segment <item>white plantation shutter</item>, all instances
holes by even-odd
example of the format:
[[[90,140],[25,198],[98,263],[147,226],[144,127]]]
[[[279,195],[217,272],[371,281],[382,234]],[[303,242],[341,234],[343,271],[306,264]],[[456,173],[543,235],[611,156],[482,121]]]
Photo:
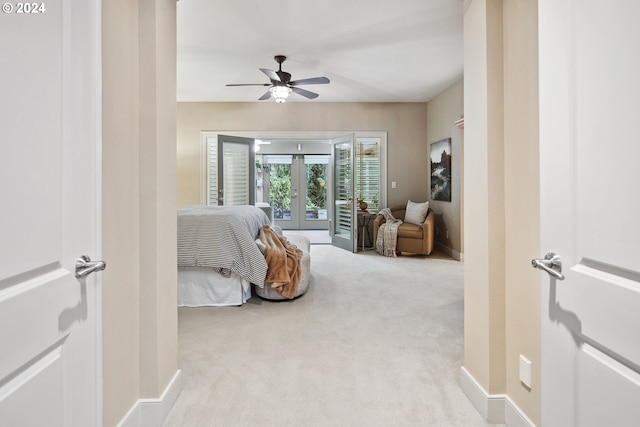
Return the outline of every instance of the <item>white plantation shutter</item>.
[[[380,138],[358,138],[356,145],[356,183],[355,187],[357,192],[356,198],[364,200],[368,205],[368,210],[377,210],[380,197],[380,186],[381,178],[380,174],[381,170],[380,165]]]
[[[350,150],[341,148],[335,150],[335,174],[336,183],[335,188],[336,192],[335,197],[336,200],[348,200],[352,198],[351,179]],[[355,200],[352,200],[343,205],[339,205],[336,214],[336,219],[337,227],[345,232],[350,232],[352,224],[351,213],[351,203],[355,203]]]
[[[230,142],[225,142],[223,146],[224,182],[224,204],[228,206],[239,205],[246,205],[250,204],[250,165],[249,152],[250,148],[245,144],[241,144]]]
[[[253,152],[253,140],[244,138],[219,135],[218,138],[207,138],[207,168],[208,172],[207,183],[207,196],[209,205],[247,205],[253,203],[253,194],[255,187],[254,177],[255,159]],[[220,195],[220,188],[224,186],[223,203],[219,203]],[[219,165],[223,164],[221,177]],[[219,152],[222,144],[222,153]],[[219,142],[221,137],[224,142]]]
[[[217,148],[217,140],[214,138],[207,138],[208,164],[208,205],[218,205],[218,174],[217,167],[218,163]]]

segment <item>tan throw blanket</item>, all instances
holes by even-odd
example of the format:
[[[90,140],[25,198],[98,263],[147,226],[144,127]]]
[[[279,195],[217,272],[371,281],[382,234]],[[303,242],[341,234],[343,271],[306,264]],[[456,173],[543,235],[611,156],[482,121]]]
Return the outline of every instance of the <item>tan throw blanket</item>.
[[[398,228],[404,221],[395,218],[392,214],[390,209],[385,208],[380,210],[378,214],[384,216],[386,222],[380,225],[377,236],[376,243],[376,249],[379,254],[390,257],[396,257],[397,232]]]
[[[296,294],[301,273],[300,262],[303,252],[287,240],[284,236],[279,236],[270,226],[266,225],[260,229],[260,239],[265,246],[264,254],[268,267],[265,283],[270,282],[272,288],[277,290],[284,298],[293,298]]]

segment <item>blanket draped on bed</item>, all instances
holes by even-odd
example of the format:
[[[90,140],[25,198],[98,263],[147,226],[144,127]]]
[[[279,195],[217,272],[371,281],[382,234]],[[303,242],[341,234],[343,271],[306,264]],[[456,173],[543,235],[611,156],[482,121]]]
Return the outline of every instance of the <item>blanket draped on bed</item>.
[[[265,259],[255,242],[261,227],[271,222],[266,214],[260,209],[254,206],[195,206],[178,210],[177,226],[178,232],[177,252],[178,258],[178,267],[209,267],[222,274],[227,276],[232,272],[251,283],[262,287],[267,273],[267,264]]]
[[[380,254],[390,257],[397,257],[396,250],[398,228],[404,221],[395,218],[392,214],[390,209],[385,208],[380,210],[378,214],[384,216],[386,222],[380,225],[376,241],[376,251]]]
[[[301,273],[300,262],[303,252],[291,243],[283,236],[278,235],[269,225],[262,227],[260,231],[260,239],[265,246],[264,255],[268,265],[268,269],[265,282],[271,283],[271,287],[277,290],[284,298],[292,298],[296,295]]]

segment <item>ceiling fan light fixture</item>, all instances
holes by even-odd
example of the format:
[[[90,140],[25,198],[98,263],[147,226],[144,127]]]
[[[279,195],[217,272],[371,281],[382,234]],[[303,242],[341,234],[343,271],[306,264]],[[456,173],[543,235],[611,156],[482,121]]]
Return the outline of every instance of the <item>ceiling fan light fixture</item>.
[[[290,88],[286,86],[278,85],[270,88],[269,90],[277,103],[284,103],[292,91],[291,88]]]

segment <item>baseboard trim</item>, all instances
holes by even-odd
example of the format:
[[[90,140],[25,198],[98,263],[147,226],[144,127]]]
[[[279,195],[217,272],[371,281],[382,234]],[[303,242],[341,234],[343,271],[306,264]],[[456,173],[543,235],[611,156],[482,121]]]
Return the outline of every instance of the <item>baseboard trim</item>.
[[[505,424],[509,427],[535,427],[535,425],[512,400],[508,395],[502,394],[489,394],[463,366],[460,370],[460,386],[463,391],[472,404],[484,419],[490,423]]]
[[[439,242],[435,241],[434,242],[434,246],[435,248],[456,260],[461,261],[463,261],[463,254],[451,248],[446,246]]]
[[[116,427],[157,427],[162,426],[179,395],[182,390],[182,383],[181,370],[177,370],[173,377],[159,398],[149,399],[138,399],[128,412]]]

